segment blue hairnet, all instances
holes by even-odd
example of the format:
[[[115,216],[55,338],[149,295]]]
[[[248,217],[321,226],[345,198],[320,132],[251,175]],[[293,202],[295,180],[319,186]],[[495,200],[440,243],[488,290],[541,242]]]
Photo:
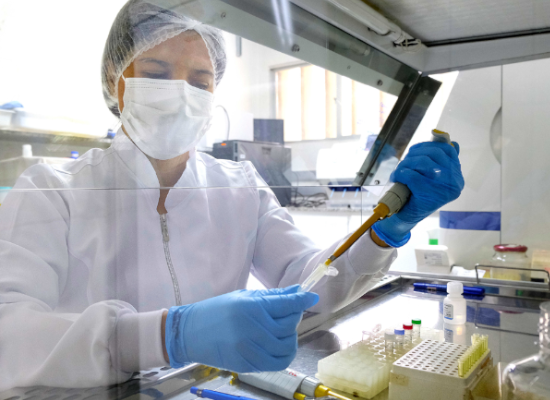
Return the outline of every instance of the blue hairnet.
[[[145,0],[129,0],[119,12],[112,26],[105,45],[102,66],[102,82],[104,98],[108,107],[113,114],[119,117],[118,96],[118,82],[124,70],[141,54],[161,43],[184,32],[192,30],[198,33],[204,41],[208,50],[214,71],[216,86],[222,78],[226,65],[225,43],[221,31],[217,29],[187,17],[149,3]]]

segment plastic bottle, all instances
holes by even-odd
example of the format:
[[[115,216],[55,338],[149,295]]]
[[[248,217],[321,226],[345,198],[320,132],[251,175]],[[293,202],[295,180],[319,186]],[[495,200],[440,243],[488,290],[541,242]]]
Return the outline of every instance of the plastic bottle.
[[[31,144],[24,144],[22,147],[22,156],[25,157],[33,157],[32,146]]]
[[[463,284],[459,282],[449,282],[447,285],[448,296],[444,299],[443,310],[444,322],[453,325],[460,325],[466,323],[466,302],[462,295],[463,291]]]
[[[539,340],[539,352],[533,356],[510,363],[506,368],[503,375],[502,386],[502,400],[517,400],[522,399],[537,400],[550,399],[550,302],[545,302],[540,305]]]
[[[447,323],[444,323],[443,326],[444,337],[444,341],[448,343],[453,343],[463,345],[469,345],[468,340],[466,332],[468,331],[465,325],[455,325]]]

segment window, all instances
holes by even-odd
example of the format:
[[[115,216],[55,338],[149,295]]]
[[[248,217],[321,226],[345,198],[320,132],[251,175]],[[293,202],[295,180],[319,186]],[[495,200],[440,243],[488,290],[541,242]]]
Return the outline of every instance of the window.
[[[313,65],[304,65],[275,70],[276,98],[276,118],[285,120],[285,141],[315,140],[365,134],[377,134],[385,122],[396,101],[397,97],[360,83]]]

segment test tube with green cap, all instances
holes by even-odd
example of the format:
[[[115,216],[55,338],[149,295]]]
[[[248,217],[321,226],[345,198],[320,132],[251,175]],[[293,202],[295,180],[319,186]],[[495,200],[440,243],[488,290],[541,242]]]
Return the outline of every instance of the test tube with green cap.
[[[421,336],[421,319],[412,319],[412,327],[413,325],[412,334],[412,339],[413,341],[418,340],[420,340]]]

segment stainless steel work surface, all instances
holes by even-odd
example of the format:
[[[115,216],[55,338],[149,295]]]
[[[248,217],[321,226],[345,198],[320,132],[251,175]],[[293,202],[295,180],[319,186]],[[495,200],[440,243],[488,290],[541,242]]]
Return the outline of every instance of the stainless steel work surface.
[[[422,318],[422,326],[443,329],[442,304],[446,294],[415,291],[412,285],[413,281],[401,278],[369,293],[355,303],[316,326],[311,328],[300,336],[298,354],[290,368],[313,376],[317,371],[317,361],[343,348],[361,340],[363,331],[370,330],[379,322],[384,327],[393,327],[415,318]],[[460,336],[456,330],[446,329],[445,334],[447,340],[463,340],[469,342],[472,333],[488,334],[494,362],[508,362],[535,353],[538,349],[537,335],[538,307],[541,301],[524,297],[506,297],[493,288],[486,288],[495,292],[482,298],[467,298],[468,314],[465,332]],[[9,392],[14,399],[41,399],[50,398],[45,394],[66,400],[95,399],[174,399],[189,400],[197,398],[188,391],[193,386],[264,400],[277,400],[279,397],[241,383],[231,383],[231,375],[223,372],[201,378],[204,374],[194,372],[193,367],[180,371],[171,370],[150,375],[146,371],[135,377],[144,379],[140,391],[123,390],[129,383],[101,389],[59,389],[54,393],[51,388],[28,389],[15,389]],[[387,390],[378,395],[375,399],[387,398]],[[322,320],[318,315],[309,320]],[[1,394],[0,400],[9,399]],[[140,386],[135,379],[132,384]],[[308,318],[303,324],[308,325]]]
[[[370,293],[345,314],[329,320],[301,336],[299,343],[298,355],[290,367],[306,374],[314,375],[317,371],[317,361],[349,345],[362,339],[362,331],[371,329],[379,323],[386,327],[391,327],[415,317],[422,319],[422,325],[433,328],[444,329],[442,306],[445,294],[441,294],[413,291],[412,282],[395,282],[389,286]],[[500,361],[507,362],[536,352],[538,348],[537,337],[538,307],[539,301],[533,300],[489,295],[482,298],[468,300],[468,319],[463,337],[469,342],[471,334],[480,333],[489,335],[489,342],[495,364]],[[275,400],[279,397],[242,383],[230,384],[231,376],[220,376],[213,380],[204,383],[199,387],[247,397]],[[183,400],[190,400],[197,397],[188,392],[172,397]],[[455,339],[456,331],[447,328],[445,336],[448,340]],[[374,399],[387,399],[387,390],[378,395]]]

